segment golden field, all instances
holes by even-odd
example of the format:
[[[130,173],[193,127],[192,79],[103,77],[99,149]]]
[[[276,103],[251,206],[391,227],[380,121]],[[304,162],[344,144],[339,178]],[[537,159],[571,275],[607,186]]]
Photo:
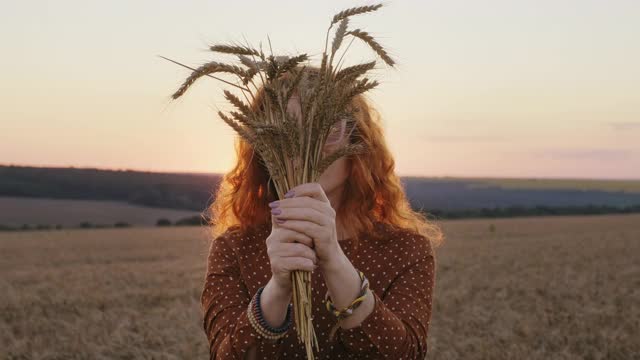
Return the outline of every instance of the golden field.
[[[438,251],[434,311],[429,337],[430,359],[631,359],[640,357],[640,214],[632,215],[461,220],[440,222],[448,239]],[[199,300],[208,248],[206,229],[197,227],[68,230],[41,232],[0,232],[0,359],[207,359],[206,341],[201,326]]]

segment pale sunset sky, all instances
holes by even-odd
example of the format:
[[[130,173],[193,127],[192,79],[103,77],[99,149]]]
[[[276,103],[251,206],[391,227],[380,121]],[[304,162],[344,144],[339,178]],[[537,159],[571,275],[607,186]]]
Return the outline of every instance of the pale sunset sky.
[[[372,33],[399,64],[394,70],[380,61],[372,76],[382,84],[369,95],[382,115],[388,143],[396,159],[396,170],[400,175],[437,176],[640,179],[640,0],[430,1],[389,0],[375,13],[353,17],[350,25]],[[221,91],[229,86],[208,77],[199,80],[179,101],[168,98],[191,72],[156,56],[163,55],[195,67],[212,60],[227,61],[234,57],[209,52],[208,45],[247,40],[256,47],[270,36],[276,55],[292,55],[307,52],[317,64],[331,17],[344,8],[377,3],[369,1],[78,1],[4,1],[0,15],[0,99],[0,164],[87,167],[179,172],[225,172],[234,164],[234,132],[216,116],[216,107],[228,108]],[[374,52],[355,40],[345,57],[347,65],[376,59]]]

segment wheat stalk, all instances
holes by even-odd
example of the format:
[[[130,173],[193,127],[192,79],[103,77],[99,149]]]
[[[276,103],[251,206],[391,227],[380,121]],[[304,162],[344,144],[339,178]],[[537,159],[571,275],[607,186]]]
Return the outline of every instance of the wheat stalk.
[[[373,61],[368,63],[360,64],[355,65],[342,69],[336,73],[334,80],[336,81],[340,81],[344,79],[355,79],[363,75],[367,72],[375,68],[376,63],[377,62]]]
[[[331,26],[332,25],[342,20],[352,16],[369,12],[375,11],[381,7],[382,7],[382,4],[377,4],[375,5],[356,7],[347,9],[340,12],[335,15],[334,16],[331,22]]]
[[[375,40],[371,35],[366,32],[362,31],[359,28],[354,30],[350,31],[346,34],[351,35],[356,37],[362,40],[370,46],[383,60],[386,63],[390,66],[393,66],[395,63],[393,59],[391,59],[387,53],[379,43],[375,41]]]
[[[247,101],[228,90],[223,90],[224,97],[235,109],[225,113],[218,111],[218,116],[258,153],[276,189],[278,198],[282,199],[288,190],[302,183],[315,182],[328,167],[339,158],[367,152],[367,145],[350,138],[348,143],[325,156],[324,145],[333,125],[343,118],[351,130],[357,127],[358,121],[355,115],[358,110],[350,108],[353,98],[377,86],[379,82],[368,79],[365,75],[376,66],[376,61],[350,66],[343,69],[333,64],[334,57],[342,45],[346,36],[360,39],[366,43],[389,65],[393,66],[394,62],[370,34],[358,29],[349,31],[349,17],[378,10],[382,4],[346,9],[334,15],[329,26],[319,68],[309,67],[306,63],[310,60],[306,54],[291,56],[275,56],[268,36],[270,55],[264,55],[261,41],[257,49],[249,45],[222,44],[210,46],[211,51],[235,56],[240,64],[228,64],[212,61],[195,69],[167,58],[163,58],[192,70],[191,74],[173,95],[173,99],[179,98],[199,79],[205,76],[212,77],[236,88]],[[294,317],[299,342],[304,343],[308,360],[314,359],[314,349],[320,351],[312,320],[311,272],[298,270],[292,273]],[[295,92],[300,99],[303,119],[296,119],[287,112],[287,105]],[[214,77],[213,73],[228,73],[236,76],[242,85]],[[329,29],[339,22],[329,54],[327,48]],[[264,89],[260,100],[264,106],[250,106],[248,100],[258,101],[258,89]]]
[[[260,52],[257,50],[250,47],[243,46],[239,45],[230,45],[218,44],[210,46],[210,50],[216,52],[231,54],[240,55],[244,56],[245,55],[251,55],[260,56]]]
[[[184,94],[189,87],[198,79],[203,76],[208,75],[213,73],[224,72],[230,73],[234,74],[243,79],[249,76],[249,73],[245,70],[237,66],[233,65],[223,64],[218,62],[212,61],[201,66],[194,71],[184,82],[176,92],[172,95],[173,99],[176,99]]]
[[[349,20],[348,18],[344,18],[340,23],[340,24],[336,32],[332,45],[332,53],[331,55],[333,59],[333,57],[341,45],[344,38],[346,34],[347,29]]]

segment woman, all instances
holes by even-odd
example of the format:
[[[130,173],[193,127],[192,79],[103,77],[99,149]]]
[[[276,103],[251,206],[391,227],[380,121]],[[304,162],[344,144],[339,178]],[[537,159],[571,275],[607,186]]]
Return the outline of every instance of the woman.
[[[211,359],[289,359],[306,357],[304,345],[299,342],[291,317],[292,286],[290,274],[294,269],[312,271],[313,304],[313,322],[320,350],[315,359],[353,359],[366,358],[425,359],[435,280],[435,256],[433,249],[444,238],[439,229],[410,207],[394,169],[394,161],[385,143],[379,118],[364,96],[357,96],[351,105],[358,109],[356,125],[347,130],[344,120],[332,129],[325,145],[325,153],[329,153],[337,146],[358,139],[367,144],[369,152],[337,160],[324,172],[316,183],[307,183],[294,187],[284,199],[278,200],[268,174],[248,143],[239,138],[236,144],[237,164],[223,179],[212,207],[214,237],[209,250],[206,277],[201,299],[204,316],[203,324],[209,342]],[[299,98],[293,96],[286,110],[299,117],[301,113]],[[339,310],[351,308],[337,315],[328,309]],[[333,306],[328,308],[325,298]]]

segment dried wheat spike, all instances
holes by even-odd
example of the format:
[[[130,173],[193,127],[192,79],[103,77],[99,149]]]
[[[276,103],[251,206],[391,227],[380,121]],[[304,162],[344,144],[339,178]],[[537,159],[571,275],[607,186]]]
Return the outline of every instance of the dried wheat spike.
[[[321,63],[317,76],[315,78],[315,84],[312,91],[313,97],[315,98],[319,95],[327,80],[326,78],[326,74],[329,68],[328,63],[328,57],[326,53],[323,53]]]
[[[382,7],[382,4],[377,4],[375,5],[365,6],[346,9],[334,15],[331,25],[332,25],[348,17],[356,15],[374,11]]]
[[[265,72],[268,80],[272,80],[277,77],[278,72],[279,64],[275,57],[273,55],[269,55],[265,63],[265,68],[263,69]]]
[[[258,139],[252,134],[233,120],[220,111],[218,111],[219,116],[231,127],[244,139],[253,146],[255,146]]]
[[[260,52],[257,50],[246,46],[234,45],[224,45],[212,45],[210,48],[211,51],[230,54],[241,55],[251,55],[260,56]]]
[[[246,56],[242,55],[238,55],[238,57],[241,63],[251,69],[253,69],[257,71],[259,70],[258,65],[255,61]]]
[[[352,98],[359,94],[363,93],[372,89],[380,84],[375,80],[369,80],[368,78],[364,78],[360,80],[356,80],[354,84],[345,91],[340,97],[336,106],[339,112],[346,108]]]
[[[286,112],[285,115],[285,119],[283,125],[285,133],[287,137],[287,155],[292,158],[298,154],[301,146],[300,141],[299,126],[298,128],[297,120],[292,117],[290,113]]]
[[[279,74],[284,73],[296,67],[301,63],[309,59],[307,54],[301,54],[287,59],[283,64],[279,66],[278,71]]]
[[[317,172],[318,174],[322,174],[330,165],[341,157],[363,153],[365,152],[365,146],[361,144],[351,144],[343,147],[337,150],[323,158],[319,164]]]
[[[271,103],[272,105],[276,107],[280,105],[280,100],[278,96],[277,90],[272,87],[268,85],[264,85],[263,88],[264,92],[267,94],[267,98]]]
[[[185,93],[188,88],[199,78],[203,76],[209,75],[213,73],[221,72],[225,72],[234,74],[238,76],[242,79],[246,78],[248,75],[247,71],[237,66],[233,65],[224,64],[213,61],[201,66],[194,71],[192,73],[184,82],[181,86],[172,96],[173,99],[176,99]]]
[[[250,69],[246,71],[246,73],[245,77],[242,78],[243,85],[247,85],[258,72],[259,70],[254,68],[250,68]]]
[[[239,110],[246,116],[248,117],[252,117],[252,112],[249,106],[246,104],[234,94],[227,90],[222,91],[224,92],[225,98],[229,101]]]
[[[334,39],[332,45],[332,55],[334,55],[341,45],[347,30],[349,20],[348,18],[344,18],[340,23],[337,30],[336,31]]]
[[[240,123],[248,127],[253,128],[256,126],[256,123],[249,118],[243,114],[235,111],[230,111],[230,114]]]
[[[395,63],[389,56],[379,43],[375,41],[373,37],[366,32],[359,29],[354,30],[350,31],[346,35],[352,35],[362,40],[370,46],[388,65],[393,67]]]
[[[285,86],[283,93],[284,94],[283,99],[283,103],[287,103],[295,91],[298,90],[301,83],[305,74],[306,65],[299,69],[295,68],[290,70],[290,73],[293,74],[293,79],[288,82],[288,85]]]
[[[336,73],[334,80],[337,82],[343,80],[343,79],[348,80],[353,80],[359,77],[369,71],[375,68],[376,62],[372,61],[367,63],[359,64],[342,69]]]
[[[357,95],[368,91],[379,85],[378,80],[369,80],[368,78],[364,78],[361,80],[356,80],[355,84],[346,94],[341,100],[340,107],[338,108],[342,109],[348,103],[350,99]]]

